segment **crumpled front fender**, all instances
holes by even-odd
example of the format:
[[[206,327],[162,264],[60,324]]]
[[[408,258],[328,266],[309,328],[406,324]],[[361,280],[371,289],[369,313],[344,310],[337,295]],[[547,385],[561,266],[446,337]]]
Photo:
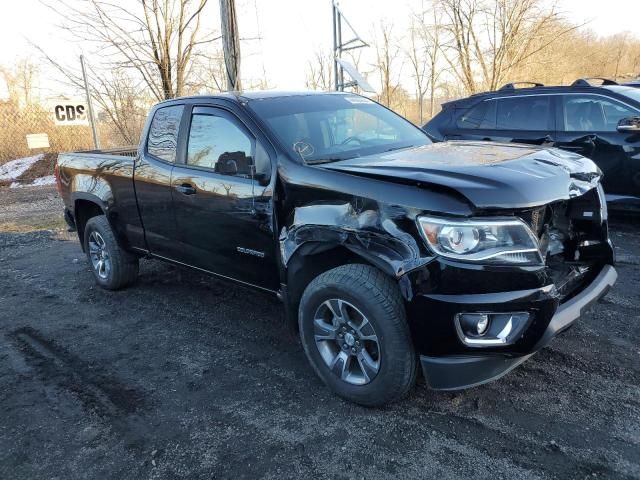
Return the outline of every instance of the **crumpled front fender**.
[[[400,207],[391,207],[379,204],[364,206],[359,206],[356,201],[356,206],[352,203],[330,204],[316,204],[295,208],[292,224],[288,228],[283,227],[280,233],[279,241],[282,261],[285,267],[303,245],[317,244],[322,245],[324,249],[336,246],[343,246],[399,281],[401,289],[406,298],[413,296],[406,274],[432,261],[433,257],[416,241],[417,235],[415,216],[419,213]]]

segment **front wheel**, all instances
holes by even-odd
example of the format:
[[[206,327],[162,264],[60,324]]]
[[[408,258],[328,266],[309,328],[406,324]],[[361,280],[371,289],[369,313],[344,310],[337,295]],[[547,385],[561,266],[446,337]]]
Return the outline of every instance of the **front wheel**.
[[[404,305],[398,288],[393,280],[374,267],[357,264],[350,264],[335,268],[320,275],[309,284],[302,297],[299,310],[300,335],[306,355],[317,374],[335,393],[348,400],[367,406],[380,406],[399,399],[409,391],[415,382],[417,367],[416,357],[405,316]]]
[[[85,250],[96,281],[101,287],[111,290],[117,290],[133,282],[138,274],[139,263],[137,257],[124,250],[119,246],[109,223],[104,215],[91,217],[86,223],[84,231]]]

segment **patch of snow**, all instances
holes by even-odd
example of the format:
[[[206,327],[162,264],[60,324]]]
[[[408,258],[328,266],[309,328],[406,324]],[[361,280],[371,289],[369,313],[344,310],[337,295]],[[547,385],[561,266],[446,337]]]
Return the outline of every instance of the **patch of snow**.
[[[32,182],[28,184],[24,184],[17,182],[13,182],[10,184],[10,188],[16,188],[29,187],[40,186],[51,185],[55,184],[55,177],[56,176],[52,175],[37,178]]]
[[[10,161],[0,166],[0,181],[14,180],[21,175],[35,163],[41,159],[44,155],[40,154],[30,157],[22,158]]]
[[[56,180],[54,175],[49,175],[43,177],[37,178],[29,185],[32,186],[36,186],[51,185],[55,184]]]

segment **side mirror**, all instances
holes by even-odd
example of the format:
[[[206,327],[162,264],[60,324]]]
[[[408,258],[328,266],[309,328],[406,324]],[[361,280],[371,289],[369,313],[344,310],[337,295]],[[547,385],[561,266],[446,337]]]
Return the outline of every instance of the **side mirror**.
[[[617,131],[623,133],[640,133],[640,116],[635,116],[633,117],[629,117],[621,119],[618,123],[617,127]]]

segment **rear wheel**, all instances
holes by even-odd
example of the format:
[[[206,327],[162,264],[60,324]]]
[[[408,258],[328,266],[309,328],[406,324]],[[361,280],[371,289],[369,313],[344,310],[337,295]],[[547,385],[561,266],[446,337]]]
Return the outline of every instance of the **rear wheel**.
[[[322,274],[312,281],[306,289],[301,300],[299,312],[300,335],[306,355],[319,377],[337,394],[351,401],[367,406],[379,406],[397,400],[406,394],[415,382],[417,362],[406,321],[403,301],[397,286],[394,281],[375,268],[367,265],[351,264],[339,267]]]
[[[131,283],[137,278],[139,263],[137,257],[124,250],[118,245],[110,225],[105,216],[101,215],[90,218],[85,225],[84,232],[85,250],[96,282],[105,289],[116,290],[122,288]]]

